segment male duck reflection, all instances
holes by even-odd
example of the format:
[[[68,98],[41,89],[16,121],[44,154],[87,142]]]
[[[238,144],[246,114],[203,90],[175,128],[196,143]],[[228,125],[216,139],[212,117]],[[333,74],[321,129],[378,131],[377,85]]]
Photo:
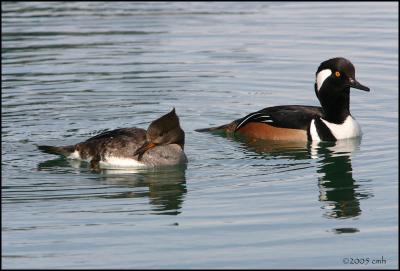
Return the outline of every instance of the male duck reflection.
[[[330,59],[321,63],[316,73],[315,91],[316,95],[319,100],[322,107],[313,106],[291,105],[268,107],[225,125],[214,127],[195,130],[201,132],[225,132],[228,134],[237,134],[252,138],[256,138],[268,140],[305,141],[333,141],[361,136],[361,129],[358,123],[350,113],[349,102],[350,104],[350,87],[366,91],[370,89],[355,80],[355,68],[349,60],[340,57]]]
[[[184,164],[187,160],[184,150],[184,145],[185,135],[179,124],[179,119],[175,112],[175,107],[171,112],[151,122],[147,130],[136,128],[121,128],[102,133],[75,145],[57,147],[53,146],[37,146],[41,151],[52,154],[63,155],[72,159],[77,159],[90,161],[91,167],[95,169],[102,168],[124,168],[139,167],[160,166]]]

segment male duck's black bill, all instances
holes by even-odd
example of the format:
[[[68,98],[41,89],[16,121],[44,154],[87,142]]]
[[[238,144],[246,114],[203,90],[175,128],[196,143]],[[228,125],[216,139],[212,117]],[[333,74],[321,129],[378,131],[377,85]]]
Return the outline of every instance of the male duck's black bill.
[[[368,91],[369,93],[370,89],[369,88],[361,84],[356,80],[350,77],[349,78],[349,86],[353,88],[359,89],[364,91]]]

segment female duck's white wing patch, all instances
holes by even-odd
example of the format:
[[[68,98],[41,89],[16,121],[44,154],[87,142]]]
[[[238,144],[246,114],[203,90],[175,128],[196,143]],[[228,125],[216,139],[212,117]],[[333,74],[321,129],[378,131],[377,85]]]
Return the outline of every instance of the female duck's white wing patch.
[[[362,134],[361,128],[357,121],[351,116],[349,115],[343,123],[341,124],[330,123],[322,118],[321,119],[324,123],[329,129],[333,135],[337,140],[350,138],[357,137],[361,136]]]
[[[78,150],[76,150],[67,157],[70,159],[77,159],[81,160],[81,158]]]
[[[147,165],[143,163],[132,158],[128,158],[112,156],[106,156],[105,159],[99,162],[100,168],[112,169],[131,168],[140,168],[147,167]]]
[[[89,162],[92,158],[93,157],[87,157],[86,159],[82,159],[82,158],[79,151],[77,150],[74,151],[74,152],[70,154],[67,158],[76,160],[80,160]]]

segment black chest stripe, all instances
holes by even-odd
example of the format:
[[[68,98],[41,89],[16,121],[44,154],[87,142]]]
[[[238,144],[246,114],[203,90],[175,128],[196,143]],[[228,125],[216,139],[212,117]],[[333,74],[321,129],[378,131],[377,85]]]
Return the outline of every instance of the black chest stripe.
[[[318,117],[319,118],[315,118],[315,123],[316,129],[319,136],[322,141],[335,141],[337,140],[334,136],[330,130],[320,118]]]

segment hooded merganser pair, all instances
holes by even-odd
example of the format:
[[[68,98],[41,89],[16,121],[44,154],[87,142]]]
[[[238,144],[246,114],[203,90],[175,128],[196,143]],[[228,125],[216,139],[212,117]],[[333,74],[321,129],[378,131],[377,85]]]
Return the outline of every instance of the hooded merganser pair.
[[[201,132],[216,132],[237,133],[246,137],[271,140],[300,141],[333,141],[361,136],[361,128],[355,119],[351,116],[349,107],[350,97],[350,87],[368,91],[368,87],[361,85],[355,78],[355,69],[351,62],[343,58],[333,58],[321,63],[316,73],[315,92],[320,102],[322,107],[313,106],[291,105],[268,107],[222,126],[195,130]],[[184,141],[185,135],[180,126],[178,117],[174,108],[171,112],[152,122],[147,130],[136,128],[121,128],[102,133],[78,144],[58,147],[50,146],[38,146],[39,149],[46,153],[63,155],[70,158],[90,161],[91,168],[111,168],[174,165],[186,163],[187,159],[184,150]]]
[[[132,128],[121,128],[102,133],[75,145],[57,147],[53,146],[38,146],[39,149],[46,153],[62,155],[72,159],[77,159],[89,161],[92,169],[107,168],[124,168],[139,167],[160,166],[177,165],[186,163],[187,159],[184,150],[185,133],[180,126],[179,119],[175,112],[175,107],[171,112],[151,122],[147,130],[134,127]]]
[[[268,140],[303,141],[334,141],[362,136],[361,127],[350,113],[349,102],[350,104],[350,87],[366,91],[369,91],[369,88],[359,83],[355,78],[355,69],[352,63],[348,60],[344,58],[333,58],[321,63],[316,73],[315,91],[316,95],[319,100],[322,107],[313,106],[289,105],[269,107],[253,113],[222,126],[195,130],[201,132],[225,132],[228,134],[238,134],[247,137]]]

